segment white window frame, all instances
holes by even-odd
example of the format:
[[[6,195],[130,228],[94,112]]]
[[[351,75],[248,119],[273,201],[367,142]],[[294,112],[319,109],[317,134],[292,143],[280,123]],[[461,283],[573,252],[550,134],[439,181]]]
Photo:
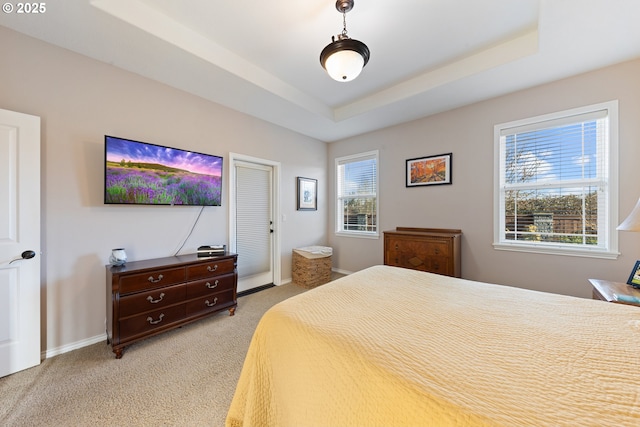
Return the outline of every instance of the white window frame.
[[[335,178],[335,234],[339,236],[343,236],[363,238],[379,238],[380,233],[379,208],[379,152],[377,150],[341,157],[335,159],[335,170],[334,174]],[[376,232],[369,231],[349,230],[343,230],[343,215],[342,196],[340,192],[339,166],[342,164],[367,160],[375,157],[376,165],[376,181],[374,197],[376,201]]]
[[[597,104],[506,123],[499,124],[494,126],[494,240],[493,247],[498,250],[514,251],[599,258],[614,259],[619,255],[618,248],[618,239],[616,229],[618,218],[618,100]],[[608,178],[604,185],[604,199],[603,204],[606,218],[598,224],[598,233],[602,232],[603,246],[596,248],[571,244],[540,242],[515,241],[506,239],[505,215],[503,202],[504,188],[504,182],[502,167],[505,161],[504,154],[503,134],[508,132],[509,128],[521,128],[525,126],[535,129],[540,128],[545,128],[544,123],[551,121],[561,121],[575,116],[597,112],[603,110],[607,111],[609,131],[608,136],[608,148],[603,155],[601,160],[609,164],[604,166],[608,172]]]

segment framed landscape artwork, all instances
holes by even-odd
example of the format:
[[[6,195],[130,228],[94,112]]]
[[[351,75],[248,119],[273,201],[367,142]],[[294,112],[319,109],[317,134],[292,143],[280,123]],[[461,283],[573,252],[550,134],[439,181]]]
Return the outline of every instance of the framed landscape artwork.
[[[412,187],[433,185],[446,184],[451,184],[452,180],[451,171],[452,153],[416,158],[406,160],[406,187]]]
[[[317,180],[309,178],[297,177],[297,210],[317,210]]]

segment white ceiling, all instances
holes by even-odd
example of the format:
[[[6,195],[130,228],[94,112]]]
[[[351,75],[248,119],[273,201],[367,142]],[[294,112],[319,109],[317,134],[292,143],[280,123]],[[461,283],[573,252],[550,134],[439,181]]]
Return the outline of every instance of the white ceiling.
[[[640,58],[640,0],[406,0],[402,1],[358,0],[347,16],[348,35],[369,45],[371,60],[357,79],[347,83],[332,81],[319,64],[319,53],[342,29],[342,16],[335,8],[335,0],[188,0],[60,0],[46,2],[46,12],[38,15],[0,14],[0,25],[167,84],[300,133],[329,142],[411,120],[539,84],[635,58]]]

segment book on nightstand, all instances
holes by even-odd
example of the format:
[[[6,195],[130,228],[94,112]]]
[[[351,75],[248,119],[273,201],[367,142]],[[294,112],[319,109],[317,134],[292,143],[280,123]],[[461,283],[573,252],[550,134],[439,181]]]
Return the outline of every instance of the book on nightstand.
[[[632,304],[635,304],[640,305],[640,298],[635,296],[630,295],[618,294],[614,293],[613,295],[614,301]]]

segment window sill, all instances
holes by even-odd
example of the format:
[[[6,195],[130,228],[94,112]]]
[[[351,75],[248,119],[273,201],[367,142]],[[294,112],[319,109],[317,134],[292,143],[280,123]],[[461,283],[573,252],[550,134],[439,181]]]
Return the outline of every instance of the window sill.
[[[494,249],[498,250],[533,253],[569,256],[592,258],[611,259],[617,259],[620,253],[616,251],[608,251],[597,249],[582,249],[570,248],[559,246],[545,245],[529,245],[502,243],[494,243],[493,245]]]
[[[379,235],[378,233],[354,232],[340,231],[336,231],[335,234],[336,236],[347,237],[363,238],[368,239],[379,239]]]

